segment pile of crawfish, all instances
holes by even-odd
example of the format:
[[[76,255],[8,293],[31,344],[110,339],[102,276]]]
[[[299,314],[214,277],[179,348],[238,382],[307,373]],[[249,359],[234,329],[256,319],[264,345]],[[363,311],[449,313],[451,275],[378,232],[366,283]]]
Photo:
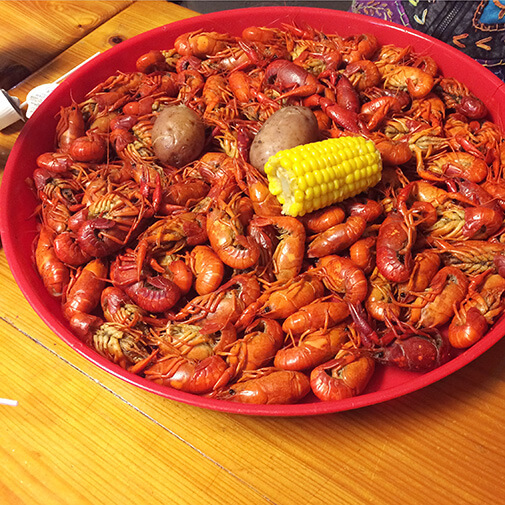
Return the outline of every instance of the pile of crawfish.
[[[431,370],[477,342],[502,313],[505,288],[504,182],[505,146],[500,129],[489,120],[487,108],[463,83],[442,75],[432,57],[415,53],[410,47],[380,46],[370,33],[345,38],[285,24],[279,29],[250,27],[239,36],[201,31],[180,35],[172,49],[151,51],[137,59],[136,71],[117,73],[90,91],[82,101],[60,109],[54,151],[39,155],[32,179],[40,202],[41,230],[35,246],[35,262],[49,294],[61,299],[63,313],[75,334],[107,359],[127,370],[162,385],[213,398],[252,403],[294,403],[314,395],[321,400],[336,400],[362,394],[376,366],[391,365],[419,373]],[[269,192],[266,177],[248,163],[248,149],[256,133],[269,116],[286,105],[301,105],[314,110],[322,138],[359,134],[374,141],[383,158],[382,181],[366,193],[299,218],[281,215],[281,206]],[[181,168],[163,164],[154,154],[150,132],[161,109],[182,103],[199,114],[206,127],[206,145],[201,156]]]

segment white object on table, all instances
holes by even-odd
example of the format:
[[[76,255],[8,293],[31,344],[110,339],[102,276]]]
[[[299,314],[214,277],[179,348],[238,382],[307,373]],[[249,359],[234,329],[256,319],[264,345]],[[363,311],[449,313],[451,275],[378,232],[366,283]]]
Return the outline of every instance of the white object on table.
[[[15,123],[20,120],[24,120],[31,117],[34,112],[47,97],[65,78],[82,66],[100,54],[100,51],[93,55],[51,83],[42,84],[34,88],[28,92],[25,102],[21,103],[17,97],[10,96],[4,89],[0,89],[0,131]],[[28,107],[24,114],[22,109]]]
[[[16,406],[18,405],[18,401],[16,400],[7,399],[3,398],[0,398],[0,405]]]
[[[20,107],[20,101],[18,98],[10,96],[4,89],[0,89],[0,130],[4,129],[20,120],[24,120],[24,116],[22,111]]]
[[[28,92],[26,99],[20,106],[22,108],[27,105],[26,117],[30,118],[33,113],[54,89],[67,77],[79,68],[80,68],[101,53],[98,52],[93,55],[72,69],[68,72],[51,83],[42,84],[34,88]]]

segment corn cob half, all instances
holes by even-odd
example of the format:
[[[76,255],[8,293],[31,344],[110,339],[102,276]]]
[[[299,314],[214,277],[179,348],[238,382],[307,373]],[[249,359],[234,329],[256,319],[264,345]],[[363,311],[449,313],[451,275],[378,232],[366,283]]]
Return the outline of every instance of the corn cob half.
[[[378,183],[381,178],[382,166],[381,157],[373,142],[362,137],[349,137],[330,138],[323,141],[301,145],[279,152],[271,157],[263,167],[268,179],[270,192],[275,195],[283,207],[283,214],[296,217],[344,200],[356,195]]]

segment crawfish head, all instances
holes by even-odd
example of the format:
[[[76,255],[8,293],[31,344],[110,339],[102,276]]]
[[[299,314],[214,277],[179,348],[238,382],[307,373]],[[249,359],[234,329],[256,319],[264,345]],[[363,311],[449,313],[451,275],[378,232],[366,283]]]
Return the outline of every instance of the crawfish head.
[[[120,249],[123,245],[123,241],[126,237],[126,233],[118,227],[114,221],[102,217],[86,220],[79,229],[77,236],[77,243],[86,254],[93,257],[104,257]]]
[[[394,365],[404,370],[419,372],[426,372],[434,369],[446,362],[451,358],[450,352],[451,348],[447,339],[440,332],[433,330],[431,334],[426,333],[422,335],[413,333],[404,334],[396,338],[389,344],[380,349],[372,352],[372,356],[377,362],[387,365]]]
[[[318,83],[317,79],[303,68],[290,61],[282,59],[277,59],[268,65],[265,72],[265,81],[278,87],[281,91],[289,89],[298,88],[298,90],[291,92],[299,96],[308,96],[322,91],[322,85]],[[284,97],[288,97],[291,93],[287,93]]]
[[[499,275],[500,275],[505,278],[505,253],[499,253],[495,255],[493,259],[493,263]]]
[[[123,287],[126,293],[138,306],[147,311],[157,313],[167,311],[177,303],[181,296],[181,291],[175,283],[166,277],[161,276],[148,277]]]
[[[303,85],[304,78],[307,72],[301,67],[285,59],[278,59],[269,64],[265,72],[265,80],[270,83],[278,82],[282,89],[298,85]]]
[[[480,99],[471,94],[463,96],[459,104],[456,105],[456,111],[464,115],[470,119],[481,119],[485,117],[488,113],[487,107],[484,104]]]

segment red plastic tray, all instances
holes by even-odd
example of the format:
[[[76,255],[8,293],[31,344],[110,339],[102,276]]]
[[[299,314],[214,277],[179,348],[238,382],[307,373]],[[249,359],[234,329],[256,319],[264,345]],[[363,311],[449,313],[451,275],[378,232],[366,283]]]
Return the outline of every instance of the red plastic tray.
[[[80,102],[86,93],[117,70],[134,71],[136,58],[152,49],[169,49],[179,34],[199,29],[240,34],[243,28],[250,26],[278,26],[282,23],[293,23],[300,27],[307,26],[345,36],[367,32],[375,34],[380,44],[411,45],[416,52],[434,57],[444,75],[458,78],[468,86],[472,92],[484,101],[492,113],[493,120],[504,130],[505,116],[505,84],[485,68],[459,51],[431,37],[395,24],[360,15],[327,9],[286,7],[267,7],[233,10],[199,16],[160,27],[125,41],[95,58],[66,79],[46,100],[25,125],[10,154],[0,190],[0,229],[2,241],[11,270],[24,295],[37,313],[58,336],[76,351],[106,371],[138,387],[173,400],[197,406],[226,412],[253,415],[287,416],[325,414],[371,405],[393,399],[427,386],[445,377],[466,365],[494,345],[505,334],[505,321],[498,322],[482,340],[446,364],[426,374],[405,372],[392,367],[380,367],[363,395],[335,402],[320,402],[311,397],[304,403],[293,405],[248,405],[204,398],[158,385],[128,372],[106,360],[74,336],[62,315],[59,303],[48,295],[34,266],[31,253],[37,227],[34,211],[36,206],[34,195],[25,182],[32,174],[37,155],[52,149],[57,114],[61,105],[70,105],[71,97]]]

